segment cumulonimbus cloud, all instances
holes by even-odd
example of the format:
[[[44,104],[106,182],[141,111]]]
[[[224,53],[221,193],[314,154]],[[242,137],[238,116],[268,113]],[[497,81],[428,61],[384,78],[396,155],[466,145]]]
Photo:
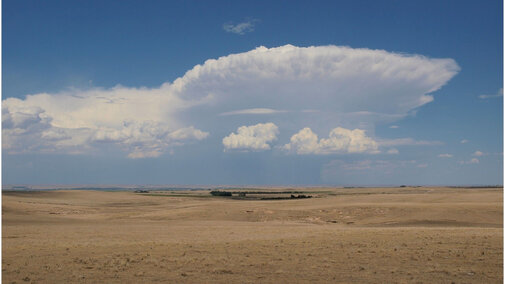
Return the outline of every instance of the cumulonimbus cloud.
[[[327,138],[318,139],[318,136],[309,128],[304,128],[290,138],[290,143],[283,146],[283,149],[294,152],[298,154],[324,154],[347,153],[379,153],[378,144],[374,140],[367,136],[363,130],[359,129],[350,130],[339,127],[332,129]]]
[[[207,60],[201,65],[197,65],[172,83],[165,83],[156,88],[130,88],[119,86],[110,89],[70,90],[54,94],[44,93],[29,95],[23,99],[13,98],[4,99],[2,104],[3,148],[9,153],[32,152],[86,153],[104,144],[117,146],[127,152],[130,157],[135,158],[159,156],[174,147],[201,140],[221,126],[218,120],[221,114],[248,114],[253,115],[271,113],[281,110],[286,112],[271,119],[277,126],[286,121],[301,128],[305,116],[310,116],[313,124],[329,128],[336,124],[335,118],[343,119],[350,118],[359,122],[366,120],[371,124],[383,120],[398,120],[417,108],[433,100],[431,93],[443,87],[460,69],[453,59],[434,59],[416,55],[397,54],[381,50],[359,49],[337,46],[322,46],[300,47],[287,45],[274,48],[259,47],[250,51]],[[399,145],[410,141],[396,141],[388,146]],[[174,138],[175,133],[185,133],[182,138]]]
[[[381,50],[355,49],[347,47],[327,46],[301,48],[290,45],[274,48],[259,47],[246,53],[234,54],[213,60],[208,60],[202,65],[197,65],[182,77],[174,81],[172,89],[186,99],[197,99],[208,98],[215,107],[223,109],[220,113],[234,110],[249,109],[252,105],[264,108],[291,110],[299,110],[310,109],[323,111],[352,113],[353,112],[380,113],[394,115],[405,115],[411,110],[434,100],[430,93],[437,90],[458,72],[459,66],[451,59],[431,59],[416,55],[412,56],[386,52]]]
[[[272,149],[269,143],[277,139],[277,135],[279,132],[278,127],[273,123],[260,123],[255,125],[249,126],[242,126],[237,129],[237,133],[232,133],[223,139],[222,142],[226,150],[254,151],[260,151]]]

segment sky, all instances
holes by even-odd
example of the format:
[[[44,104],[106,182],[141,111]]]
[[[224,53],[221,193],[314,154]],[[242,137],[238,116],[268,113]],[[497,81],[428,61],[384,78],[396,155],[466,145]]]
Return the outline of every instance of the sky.
[[[488,185],[503,184],[503,1],[51,1],[4,0],[2,7],[2,184],[138,184],[231,185]]]

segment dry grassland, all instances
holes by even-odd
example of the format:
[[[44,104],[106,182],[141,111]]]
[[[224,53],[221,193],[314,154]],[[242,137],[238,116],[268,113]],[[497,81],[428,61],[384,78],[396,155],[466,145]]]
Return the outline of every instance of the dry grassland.
[[[206,191],[136,193],[68,190],[35,192],[4,192],[2,198],[2,283],[453,283],[503,283],[503,188],[418,188],[307,189],[314,198],[291,200],[239,200],[212,196]]]

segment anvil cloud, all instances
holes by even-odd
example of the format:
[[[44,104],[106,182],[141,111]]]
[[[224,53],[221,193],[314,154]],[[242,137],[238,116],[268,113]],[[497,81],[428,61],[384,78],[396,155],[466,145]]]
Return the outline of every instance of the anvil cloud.
[[[199,143],[220,127],[216,120],[224,114],[248,114],[251,118],[249,125],[257,124],[256,116],[268,114],[276,116],[271,121],[280,127],[282,121],[295,121],[304,115],[320,113],[328,129],[339,127],[341,123],[327,118],[337,115],[367,114],[367,119],[374,123],[385,117],[392,119],[400,119],[411,111],[433,100],[431,93],[439,89],[458,73],[459,67],[453,59],[433,59],[418,55],[397,54],[381,50],[359,49],[337,46],[322,46],[300,47],[287,45],[274,48],[259,47],[250,51],[208,60],[186,72],[184,76],[155,88],[130,88],[119,86],[110,89],[70,90],[54,94],[43,93],[28,95],[23,99],[13,98],[4,99],[2,105],[3,149],[10,153],[37,152],[68,153],[87,153],[107,145],[112,145],[125,151],[130,158],[156,157],[188,143]],[[375,152],[377,145],[367,142],[364,152]],[[200,129],[201,121],[207,121],[206,129]],[[300,123],[297,127],[301,129],[308,126]],[[335,151],[313,150],[320,153]],[[235,125],[229,133],[242,125]],[[262,143],[260,148],[267,148]]]

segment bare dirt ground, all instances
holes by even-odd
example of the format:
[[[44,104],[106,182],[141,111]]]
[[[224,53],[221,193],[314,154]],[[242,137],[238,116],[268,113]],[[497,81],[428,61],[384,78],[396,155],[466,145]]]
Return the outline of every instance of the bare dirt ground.
[[[503,188],[416,188],[312,189],[314,198],[291,200],[237,200],[220,197],[211,197],[208,191],[166,192],[149,193],[85,191],[2,192],[2,283],[329,283],[503,283]]]

